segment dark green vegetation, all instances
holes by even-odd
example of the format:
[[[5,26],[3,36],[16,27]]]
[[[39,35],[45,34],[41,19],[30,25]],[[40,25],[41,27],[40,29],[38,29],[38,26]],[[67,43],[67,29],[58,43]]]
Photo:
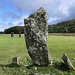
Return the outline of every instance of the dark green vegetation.
[[[53,25],[49,25],[48,28],[48,32],[51,33],[75,33],[75,19],[67,21],[66,21]],[[11,34],[9,33],[14,32],[16,34],[20,33],[18,32],[24,33],[24,27],[22,26],[14,26],[16,27],[12,27],[7,29],[6,28],[4,32],[7,34]]]
[[[5,29],[4,33],[7,34],[11,34],[9,33],[14,32],[16,34],[20,33],[18,32],[24,33],[24,27],[22,26],[16,26],[14,27],[10,27],[12,28]]]
[[[75,19],[67,21],[64,21],[54,25],[49,25],[48,30],[49,33],[75,33]]]
[[[4,32],[0,32],[0,34],[4,34]]]
[[[31,60],[28,54],[25,44],[25,39],[23,34],[21,38],[19,38],[18,34],[14,35],[14,37],[10,37],[12,36],[9,34],[4,35],[6,34],[0,34],[0,75],[28,75],[29,72],[33,72],[46,74],[55,75],[75,75],[75,71],[70,70],[70,72],[67,67],[66,67],[63,63],[61,67],[53,66],[48,67],[44,66],[40,66],[33,65]],[[72,58],[75,58],[75,36],[48,36],[48,44],[50,52],[51,55],[54,63],[59,62],[63,62],[61,58],[63,54],[67,54],[67,55],[71,61],[75,68],[75,60]],[[21,63],[19,65],[15,65],[11,64],[12,62],[12,58],[16,56],[22,56],[22,58],[23,58]],[[37,70],[35,71],[33,71],[33,68],[36,66],[37,68]],[[22,65],[30,65],[26,68],[27,67],[22,67]]]

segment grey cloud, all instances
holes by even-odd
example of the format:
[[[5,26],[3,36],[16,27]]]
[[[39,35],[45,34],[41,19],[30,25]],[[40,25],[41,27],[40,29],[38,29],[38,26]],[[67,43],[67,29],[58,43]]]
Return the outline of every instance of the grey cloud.
[[[22,11],[29,12],[33,13],[34,12],[41,7],[44,7],[47,12],[48,12],[50,18],[51,17],[59,17],[57,18],[61,17],[64,17],[66,15],[62,13],[63,12],[59,10],[59,7],[61,3],[61,0],[28,0],[30,1],[26,0],[12,0],[14,1],[9,0],[8,1],[14,5],[18,10],[19,12]]]
[[[69,7],[68,11],[69,9],[69,18],[74,19],[75,19],[75,2]]]
[[[68,15],[63,14],[60,10],[58,13],[57,15],[56,13],[56,16],[58,19],[53,21],[54,22],[49,23],[49,25],[58,23],[63,21],[72,20],[70,19],[75,19],[75,2],[73,3],[72,3],[70,7],[66,10],[68,10]],[[55,16],[54,13],[53,15]],[[59,13],[60,12],[62,13]],[[61,14],[61,15],[60,16],[60,14]],[[59,19],[59,18],[60,18],[61,19]]]
[[[68,9],[69,14],[68,15],[63,17],[61,19],[55,20],[58,22],[56,23],[69,20],[74,19],[75,19],[75,1]]]
[[[68,10],[71,12],[72,11],[74,11],[75,13],[75,1],[69,8]]]
[[[28,11],[32,11],[37,9],[41,7],[41,6],[45,6],[44,7],[48,5],[50,5],[54,3],[54,0],[6,0],[8,1],[14,5],[17,9],[21,11],[22,10]]]

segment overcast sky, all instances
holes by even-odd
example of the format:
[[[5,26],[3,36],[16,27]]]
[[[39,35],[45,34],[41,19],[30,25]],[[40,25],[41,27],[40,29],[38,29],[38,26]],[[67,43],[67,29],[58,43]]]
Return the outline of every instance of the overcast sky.
[[[49,25],[59,23],[59,22],[68,20],[75,19],[75,0],[0,0],[0,31],[4,31],[4,29],[15,26],[23,26],[24,24],[24,18],[27,18],[30,14],[34,12],[41,7],[44,7],[46,11],[47,11],[49,16],[48,19],[48,23]]]

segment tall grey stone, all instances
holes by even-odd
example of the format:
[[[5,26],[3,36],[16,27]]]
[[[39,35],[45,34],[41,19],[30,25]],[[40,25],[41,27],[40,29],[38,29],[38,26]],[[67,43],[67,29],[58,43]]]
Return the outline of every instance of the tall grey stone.
[[[11,37],[14,37],[14,32],[11,32]]]
[[[48,32],[48,15],[46,11],[45,12],[44,8],[41,7],[41,8],[34,13],[29,16],[28,19],[24,19],[24,23],[25,27],[24,25],[25,38],[27,49],[29,54],[32,59],[34,64],[41,65],[48,65],[52,64],[52,60],[50,55],[47,42]]]

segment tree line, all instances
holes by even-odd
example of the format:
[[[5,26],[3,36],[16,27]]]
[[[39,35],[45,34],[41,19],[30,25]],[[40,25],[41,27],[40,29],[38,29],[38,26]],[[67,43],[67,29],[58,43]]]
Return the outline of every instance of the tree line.
[[[0,34],[4,34],[4,32],[0,31]]]
[[[48,33],[75,33],[75,19],[67,21],[64,21],[54,25],[49,25],[48,28]],[[13,33],[18,34],[19,32],[24,33],[24,26],[17,26],[13,27],[10,28],[6,29],[5,29],[4,33],[6,34],[10,34],[11,32],[15,32]]]
[[[75,33],[75,19],[72,20],[64,21],[54,25],[49,25],[48,30],[49,33]]]
[[[14,26],[16,27],[12,27],[4,30],[4,33],[7,34],[11,34],[11,32],[15,32],[13,33],[18,34],[19,32],[24,33],[24,26]]]

